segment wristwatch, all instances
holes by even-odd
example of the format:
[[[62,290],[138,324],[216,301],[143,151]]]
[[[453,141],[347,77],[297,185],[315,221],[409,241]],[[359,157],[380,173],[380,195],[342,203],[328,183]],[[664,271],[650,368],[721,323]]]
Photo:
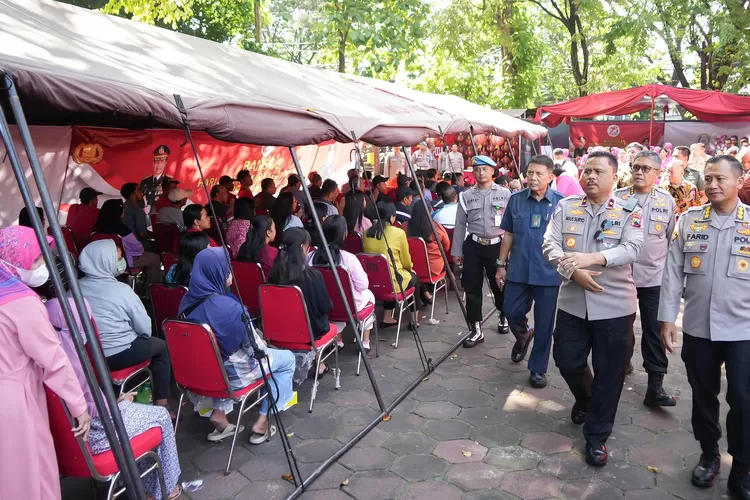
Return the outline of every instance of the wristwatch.
[[[497,259],[495,265],[496,268],[504,268],[507,266],[507,262],[499,259]]]

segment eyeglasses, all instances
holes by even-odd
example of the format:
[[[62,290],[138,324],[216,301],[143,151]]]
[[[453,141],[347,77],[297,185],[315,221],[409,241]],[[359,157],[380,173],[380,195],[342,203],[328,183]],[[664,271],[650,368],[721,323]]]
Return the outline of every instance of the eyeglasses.
[[[595,241],[601,243],[604,239],[604,231],[611,229],[612,225],[612,221],[608,219],[603,221],[600,227],[600,229],[595,232],[594,237]]]
[[[645,174],[648,174],[653,168],[654,167],[644,165],[640,165],[636,164],[631,166],[631,170],[632,172],[636,172],[641,171]]]

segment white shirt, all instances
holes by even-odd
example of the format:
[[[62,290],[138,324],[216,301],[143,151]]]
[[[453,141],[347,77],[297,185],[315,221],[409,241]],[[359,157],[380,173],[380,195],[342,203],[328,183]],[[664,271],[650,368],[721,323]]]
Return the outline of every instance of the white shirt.
[[[433,220],[439,223],[445,227],[451,229],[455,227],[458,206],[458,202],[450,204],[445,204],[438,210],[434,212],[433,216]]]

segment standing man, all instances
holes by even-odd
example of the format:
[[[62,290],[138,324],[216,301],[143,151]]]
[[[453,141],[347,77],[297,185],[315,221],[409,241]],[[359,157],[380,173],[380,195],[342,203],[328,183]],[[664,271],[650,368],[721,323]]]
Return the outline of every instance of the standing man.
[[[690,168],[699,172],[703,174],[708,157],[705,150],[705,143],[693,143],[690,148]]]
[[[406,159],[399,146],[393,146],[393,152],[387,156],[385,162],[387,170],[386,175],[389,178],[395,177],[401,174],[406,174],[407,168]]]
[[[168,158],[171,150],[165,145],[160,145],[153,152],[153,175],[143,179],[140,183],[140,190],[143,194],[143,197],[150,208],[150,213],[156,213],[156,202],[157,198],[162,192],[162,183],[165,179],[164,172]]]
[[[668,367],[668,362],[664,345],[660,333],[661,326],[657,320],[659,299],[663,272],[667,256],[669,243],[675,224],[675,201],[669,193],[655,187],[656,179],[661,167],[661,158],[653,151],[645,150],[635,156],[631,169],[633,183],[631,187],[615,191],[615,196],[626,203],[626,208],[640,208],[643,218],[644,241],[642,250],[633,264],[633,278],[636,288],[642,329],[641,350],[643,358],[643,366],[648,375],[648,384],[643,405],[650,407],[676,406],[676,399],[665,392],[663,388],[663,379]],[[631,324],[631,347],[629,354],[632,359],[634,339],[633,327]],[[632,371],[632,365],[629,361],[627,371]]]
[[[586,440],[586,462],[595,466],[606,465],[608,458],[606,441],[611,434],[624,381],[629,345],[629,332],[637,307],[637,298],[631,267],[643,245],[642,212],[636,207],[632,208],[611,194],[617,175],[618,160],[610,152],[596,151],[589,155],[582,174],[585,196],[572,196],[560,201],[545,234],[542,250],[545,256],[564,278],[560,291],[554,336],[553,357],[575,399],[570,418],[576,424],[584,423],[583,434]],[[587,361],[590,351],[594,370],[593,377]]]
[[[547,386],[546,375],[552,338],[557,300],[561,279],[555,268],[547,261],[542,253],[542,244],[545,232],[558,202],[564,198],[562,194],[548,187],[553,177],[554,162],[543,154],[531,158],[527,171],[528,188],[512,194],[502,220],[501,227],[505,232],[500,251],[496,279],[499,287],[504,287],[504,311],[508,318],[510,329],[516,339],[510,358],[515,364],[523,361],[533,337],[534,344],[528,364],[531,387],[542,388]],[[534,300],[534,329],[528,328],[527,315]]]
[[[574,149],[573,156],[576,161],[583,157],[583,156],[587,154],[586,144],[586,140],[584,136],[579,136],[576,147]]]
[[[493,183],[492,178],[496,164],[491,158],[484,155],[472,157],[473,174],[477,182],[475,186],[459,194],[459,204],[451,249],[451,253],[457,266],[463,264],[462,285],[466,294],[467,314],[472,334],[462,346],[470,349],[485,340],[481,327],[484,276],[488,279],[498,314],[498,332],[508,334],[509,328],[503,310],[503,293],[495,278],[499,264],[498,257],[503,231],[501,227],[502,217],[511,194],[509,190]]]
[[[702,173],[693,167],[690,161],[691,157],[690,149],[684,146],[678,146],[675,150],[674,156],[679,160],[683,167],[684,173],[684,179],[696,186],[699,194],[699,205],[706,202],[704,182]]]
[[[699,487],[710,487],[719,473],[721,461],[719,447],[722,430],[719,420],[720,415],[721,365],[725,366],[727,382],[726,400],[730,407],[726,420],[728,451],[733,460],[727,486],[740,499],[750,499],[750,349],[750,311],[746,303],[750,287],[750,207],[738,201],[738,191],[742,184],[742,165],[734,158],[722,155],[711,158],[706,164],[705,179],[709,204],[690,209],[680,217],[677,230],[673,235],[663,280],[658,319],[663,322],[662,337],[668,352],[675,352],[677,340],[676,322],[680,309],[684,280],[687,279],[683,321],[683,343],[681,354],[692,390],[692,422],[694,438],[700,443],[702,454],[699,462],[692,472],[692,483]]]
[[[423,141],[418,145],[418,149],[412,153],[411,159],[415,170],[426,170],[432,167],[430,158],[431,154],[427,149],[427,144]]]
[[[451,150],[448,154],[448,159],[446,167],[446,171],[452,173],[463,173],[464,163],[464,158],[462,153],[458,152],[458,145],[454,143],[451,147]]]
[[[669,193],[675,201],[675,215],[681,214],[691,207],[701,205],[698,190],[696,186],[684,178],[684,168],[682,163],[678,158],[673,158],[669,164],[666,174],[663,179],[660,187]]]

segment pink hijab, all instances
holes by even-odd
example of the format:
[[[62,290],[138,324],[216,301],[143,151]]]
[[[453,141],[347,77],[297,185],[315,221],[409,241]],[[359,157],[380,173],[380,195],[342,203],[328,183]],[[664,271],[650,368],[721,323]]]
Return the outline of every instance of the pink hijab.
[[[583,195],[584,192],[580,185],[578,180],[568,175],[560,175],[556,180],[556,190],[561,193],[566,197],[574,195]]]
[[[10,226],[0,229],[0,306],[28,296],[38,297],[34,292],[20,280],[16,268],[20,268],[30,270],[32,265],[42,254],[33,229],[22,226]],[[47,237],[49,243],[52,244],[52,239]]]

